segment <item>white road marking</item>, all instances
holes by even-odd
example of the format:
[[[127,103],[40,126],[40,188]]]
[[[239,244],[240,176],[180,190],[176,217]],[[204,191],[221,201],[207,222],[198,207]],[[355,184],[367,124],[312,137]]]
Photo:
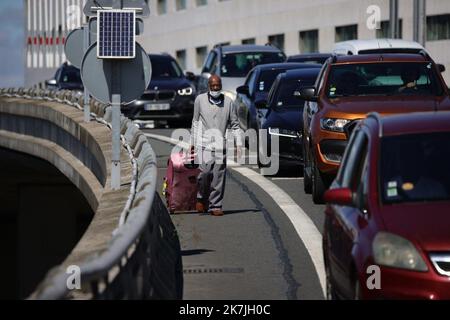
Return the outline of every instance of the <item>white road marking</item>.
[[[242,166],[234,161],[227,159],[229,168],[237,172],[252,181],[264,190],[274,201],[286,215],[294,227],[300,239],[304,244],[313,263],[321,285],[324,296],[326,296],[325,271],[323,258],[322,245],[322,236],[313,222],[300,206],[296,204],[294,200],[283,190],[275,184],[257,172],[247,167]],[[190,145],[185,142],[181,142],[172,138],[155,134],[145,133],[147,137],[176,145],[177,144],[187,149]]]
[[[274,177],[269,179],[274,180],[276,181],[277,180],[303,180],[303,177]]]

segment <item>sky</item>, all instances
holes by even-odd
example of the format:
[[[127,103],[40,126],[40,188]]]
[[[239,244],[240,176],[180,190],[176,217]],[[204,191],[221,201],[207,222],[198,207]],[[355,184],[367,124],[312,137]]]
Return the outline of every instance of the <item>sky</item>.
[[[24,0],[0,0],[0,19],[1,23],[0,34],[0,88],[11,87],[19,87],[24,85],[24,61],[25,51],[24,46],[25,42],[24,17],[25,19]]]

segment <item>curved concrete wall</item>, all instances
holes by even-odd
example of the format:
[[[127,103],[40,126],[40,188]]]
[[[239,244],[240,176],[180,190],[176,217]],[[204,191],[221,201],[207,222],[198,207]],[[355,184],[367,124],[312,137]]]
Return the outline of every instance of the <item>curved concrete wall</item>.
[[[111,110],[99,102],[91,101],[91,122],[83,123],[82,95],[66,91],[50,91],[35,89],[0,89],[0,145],[37,156],[52,163],[78,187],[95,210],[95,214],[90,225],[74,249],[62,264],[51,269],[31,297],[39,299],[112,299],[181,299],[183,282],[180,243],[168,212],[156,190],[157,171],[155,154],[143,133],[138,130],[130,120],[121,117],[121,186],[119,190],[110,189],[111,159]],[[82,290],[72,290],[67,287],[68,266],[79,266],[81,273]]]

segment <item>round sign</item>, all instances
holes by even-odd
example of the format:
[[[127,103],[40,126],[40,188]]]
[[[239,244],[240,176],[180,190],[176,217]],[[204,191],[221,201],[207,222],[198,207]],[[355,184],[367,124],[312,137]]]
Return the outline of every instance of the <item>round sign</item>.
[[[143,48],[136,42],[136,55],[134,59],[97,59],[97,43],[93,43],[89,48],[84,56],[81,67],[81,77],[84,85],[92,96],[101,102],[108,104],[112,102],[112,94],[117,93],[121,95],[121,104],[127,104],[135,100],[141,96],[150,83],[152,70],[151,63],[149,57]]]
[[[68,35],[65,42],[64,51],[67,59],[71,64],[80,69],[82,62],[84,54],[83,47],[83,37],[84,33],[83,29],[79,28],[71,31]]]

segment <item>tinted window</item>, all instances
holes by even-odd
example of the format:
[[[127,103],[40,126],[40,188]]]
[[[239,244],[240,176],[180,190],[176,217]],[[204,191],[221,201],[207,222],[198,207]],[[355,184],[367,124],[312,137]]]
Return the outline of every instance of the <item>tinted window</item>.
[[[265,70],[260,72],[260,76],[256,84],[256,92],[267,92],[269,91],[277,76],[281,73],[285,72],[285,70],[283,69],[276,69],[274,70]]]
[[[183,75],[182,71],[178,65],[175,60],[167,58],[155,57],[150,57],[152,65],[152,78],[177,78]]]
[[[79,69],[73,68],[69,68],[71,69],[66,69],[62,71],[60,81],[63,83],[82,83]]]
[[[394,95],[398,96],[409,95],[442,95],[442,88],[437,77],[432,63],[403,62],[393,63],[387,63],[379,62],[377,63],[353,64],[338,65],[332,66],[328,80],[328,84],[326,89],[328,97],[377,95]]]
[[[235,53],[223,54],[222,57],[221,76],[226,77],[245,77],[251,69],[260,64],[276,63],[285,61],[285,57],[283,53],[279,52],[248,52],[244,53]]]
[[[301,106],[305,103],[293,94],[302,87],[307,86],[311,86],[314,82],[315,79],[301,80],[293,80],[289,79],[289,80],[280,81],[277,92],[275,98],[275,107],[297,107]]]
[[[447,166],[450,162],[450,133],[430,133],[426,134],[403,135],[383,138],[381,144],[381,192],[382,198],[384,203],[401,202],[433,201],[440,200],[450,200],[450,171]]]

